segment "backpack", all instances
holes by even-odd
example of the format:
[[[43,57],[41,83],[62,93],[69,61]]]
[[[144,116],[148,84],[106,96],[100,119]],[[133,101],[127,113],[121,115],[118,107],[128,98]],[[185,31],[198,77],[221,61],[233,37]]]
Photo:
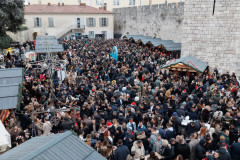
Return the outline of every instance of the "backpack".
[[[213,116],[216,120],[221,120],[223,116],[223,112],[221,111],[216,111]]]

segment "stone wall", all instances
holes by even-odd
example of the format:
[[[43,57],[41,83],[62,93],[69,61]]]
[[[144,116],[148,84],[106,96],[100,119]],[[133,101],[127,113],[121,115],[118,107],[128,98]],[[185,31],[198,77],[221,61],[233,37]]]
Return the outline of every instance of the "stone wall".
[[[172,40],[175,42],[181,42],[181,34],[184,9],[184,3],[172,3],[167,5],[163,4],[148,6],[137,7],[125,8],[114,9],[113,12],[115,13],[114,22],[114,30],[115,34],[120,34],[124,35],[128,34],[133,35],[141,34],[146,36],[150,36],[158,38],[161,38],[165,40]]]
[[[239,77],[240,62],[239,57],[240,59],[240,1],[236,0],[216,0],[215,8],[215,12],[213,16],[213,8],[214,0],[185,0],[184,19],[182,29],[182,57],[190,54],[203,60],[206,62],[212,67],[216,66],[220,72],[235,72]]]
[[[25,31],[18,31],[17,33],[7,32],[7,33],[12,39],[14,41],[22,43],[30,40],[30,36],[32,35],[29,35],[28,30],[23,30]]]

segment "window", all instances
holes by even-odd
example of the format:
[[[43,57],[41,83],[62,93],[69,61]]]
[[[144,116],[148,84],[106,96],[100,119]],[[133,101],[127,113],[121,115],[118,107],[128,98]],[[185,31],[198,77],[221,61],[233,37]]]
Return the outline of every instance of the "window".
[[[54,27],[53,18],[49,17],[48,20],[49,27]]]
[[[95,27],[96,25],[96,19],[94,18],[87,18],[87,26],[90,27]]]
[[[107,37],[107,31],[102,31],[101,34],[103,34],[104,37],[102,37],[106,39]]]
[[[98,25],[101,27],[107,27],[108,25],[108,18],[100,18],[99,21],[100,24]]]
[[[77,28],[84,29],[84,18],[77,18]]]
[[[135,5],[135,0],[129,0],[129,5]]]
[[[81,0],[78,0],[78,3],[81,4]]]
[[[103,0],[96,0],[96,5],[103,5]]]
[[[35,18],[34,19],[34,27],[41,27],[42,25],[42,23],[41,18],[37,17]]]
[[[165,4],[168,4],[168,0],[165,0]]]
[[[113,5],[119,5],[119,0],[113,0]]]
[[[145,0],[141,0],[140,2],[140,6],[143,6],[145,4]]]
[[[94,31],[89,31],[89,36],[87,37],[92,38],[96,37],[94,35]]]

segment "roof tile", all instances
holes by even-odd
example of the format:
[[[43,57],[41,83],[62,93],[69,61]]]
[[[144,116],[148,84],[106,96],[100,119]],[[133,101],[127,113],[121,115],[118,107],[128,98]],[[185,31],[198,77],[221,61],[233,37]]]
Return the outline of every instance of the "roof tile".
[[[62,6],[54,5],[47,6],[49,5],[29,5],[25,7],[25,13],[28,14],[41,14],[39,13],[46,14],[64,14],[62,13],[69,14],[113,14],[113,12],[111,12],[103,10],[88,6],[72,5],[66,5]]]

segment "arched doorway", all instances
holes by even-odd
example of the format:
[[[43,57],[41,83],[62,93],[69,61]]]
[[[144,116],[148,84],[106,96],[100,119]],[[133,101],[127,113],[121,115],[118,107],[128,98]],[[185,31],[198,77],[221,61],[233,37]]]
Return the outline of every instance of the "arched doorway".
[[[33,40],[36,40],[37,34],[39,33],[35,32],[33,34]]]

